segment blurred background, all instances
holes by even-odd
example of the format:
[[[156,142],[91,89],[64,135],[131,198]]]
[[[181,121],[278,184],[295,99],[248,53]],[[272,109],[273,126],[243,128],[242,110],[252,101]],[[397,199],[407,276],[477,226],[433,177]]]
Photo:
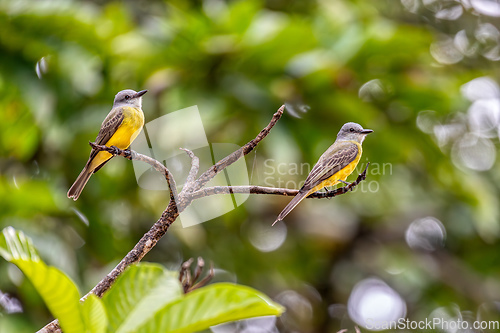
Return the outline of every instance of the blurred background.
[[[10,225],[30,235],[45,261],[69,274],[84,294],[112,268],[161,215],[169,200],[168,192],[141,189],[137,184],[131,162],[117,157],[92,178],[76,203],[65,195],[89,156],[88,141],[93,141],[117,91],[148,89],[142,105],[147,121],[197,104],[209,142],[244,145],[266,125],[282,103],[287,105],[285,114],[266,139],[245,159],[251,184],[298,188],[315,162],[334,140],[341,125],[351,120],[375,131],[364,142],[364,154],[357,171],[347,180],[352,180],[371,161],[367,179],[354,192],[328,200],[306,200],[276,227],[269,227],[290,199],[285,197],[252,195],[240,206],[224,215],[186,229],[178,222],[145,259],[177,270],[182,261],[199,256],[214,263],[217,281],[233,281],[261,290],[288,308],[281,318],[263,318],[213,328],[213,332],[335,332],[359,325],[362,331],[383,329],[382,323],[402,318],[414,321],[443,319],[452,333],[457,321],[499,320],[500,284],[499,162],[497,157],[500,119],[500,89],[498,80],[500,53],[500,2],[493,0],[368,0],[134,1],[0,1],[0,229]],[[52,319],[43,302],[17,268],[0,260],[0,328],[1,332],[34,332]],[[422,331],[400,328],[393,332]],[[484,326],[482,332],[497,332]]]

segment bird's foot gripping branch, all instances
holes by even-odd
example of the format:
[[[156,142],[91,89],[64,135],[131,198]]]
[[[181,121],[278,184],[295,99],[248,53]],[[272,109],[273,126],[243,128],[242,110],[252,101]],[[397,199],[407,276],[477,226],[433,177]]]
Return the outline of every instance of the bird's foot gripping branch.
[[[129,149],[122,150],[115,146],[112,146],[100,145],[94,142],[89,141],[89,145],[94,149],[97,151],[106,151],[113,155],[113,157],[117,156],[121,156],[129,160],[132,160],[132,151]]]
[[[368,162],[365,168],[362,173],[359,174],[356,180],[352,182],[345,186],[337,188],[338,189],[328,191],[326,192],[320,192],[318,191],[308,196],[310,197],[307,198],[331,198],[348,192],[353,190],[358,184],[366,179],[366,175],[370,162]]]
[[[155,170],[164,176],[170,190],[170,201],[160,217],[131,250],[110,273],[105,276],[89,293],[82,298],[82,302],[92,294],[101,297],[108,291],[117,279],[131,265],[140,262],[145,255],[149,252],[166,233],[171,225],[184,210],[195,200],[208,196],[220,194],[242,193],[280,195],[285,196],[297,196],[299,190],[258,186],[225,186],[205,187],[216,175],[252,151],[269,133],[283,115],[284,105],[276,112],[269,123],[256,137],[240,148],[219,161],[198,176],[200,167],[199,160],[192,151],[182,148],[191,159],[191,167],[181,192],[178,193],[174,177],[165,165],[155,159],[131,150],[123,150],[116,147],[110,147],[93,143],[89,143],[96,152],[105,151],[115,156],[121,156],[131,160],[137,160],[147,163]],[[328,198],[343,194],[352,189],[366,178],[366,168],[355,181],[348,185],[327,193],[318,191],[309,194],[307,198]],[[44,327],[38,333],[58,332],[60,329],[57,319]],[[193,285],[193,280],[187,279],[185,275],[183,278],[188,291],[195,289],[204,284],[205,280]]]

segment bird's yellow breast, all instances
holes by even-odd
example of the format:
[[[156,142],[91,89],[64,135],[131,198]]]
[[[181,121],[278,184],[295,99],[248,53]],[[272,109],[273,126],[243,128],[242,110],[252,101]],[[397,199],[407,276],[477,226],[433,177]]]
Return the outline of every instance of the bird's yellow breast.
[[[123,107],[124,118],[121,124],[113,135],[106,144],[108,147],[115,146],[121,149],[127,149],[130,145],[135,139],[138,135],[144,124],[144,115],[141,109],[130,107]]]
[[[125,106],[122,109],[124,117],[121,124],[112,136],[105,144],[107,147],[115,146],[120,149],[127,149],[139,134],[144,124],[144,115],[141,109]],[[101,150],[92,161],[91,168],[95,168],[111,158],[113,156],[109,153]]]
[[[342,169],[337,172],[327,179],[309,191],[309,193],[313,193],[326,187],[333,186],[339,183],[340,180],[345,181],[349,175],[353,172],[359,162],[361,158],[362,152],[362,145],[355,141],[348,141],[358,145],[358,153],[355,159]]]

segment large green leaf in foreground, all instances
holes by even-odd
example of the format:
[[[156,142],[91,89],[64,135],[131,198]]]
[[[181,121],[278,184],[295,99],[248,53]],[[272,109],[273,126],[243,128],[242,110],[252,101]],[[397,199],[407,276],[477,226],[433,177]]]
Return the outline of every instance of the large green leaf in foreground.
[[[154,264],[140,264],[129,267],[117,280],[110,290],[102,298],[110,319],[109,327],[109,331],[119,333],[132,332],[136,332],[137,328],[152,318],[157,311],[174,300],[183,296],[182,288],[177,277],[178,273],[166,270],[162,266]]]
[[[89,294],[88,296],[82,304],[82,313],[86,328],[88,333],[103,333],[107,332],[108,320],[107,316],[106,311],[102,302],[97,296],[93,294]]]
[[[83,332],[96,333],[114,332],[118,333],[145,332],[193,332],[200,331],[221,323],[261,316],[280,315],[284,310],[282,306],[274,302],[265,295],[251,288],[228,283],[215,284],[184,294],[176,272],[169,271],[157,264],[140,264],[129,267],[100,301],[95,295],[89,295],[83,304],[79,304],[79,293],[74,283],[62,272],[53,267],[49,267],[41,261],[29,238],[9,226],[0,234],[0,256],[17,265],[32,282],[55,317],[59,319],[62,328],[65,333],[79,333]]]
[[[0,255],[6,260],[18,266],[29,279],[44,300],[51,313],[58,319],[62,328],[65,333],[80,333],[85,331],[83,320],[81,316],[79,300],[80,296],[77,287],[66,275],[56,268],[48,266],[41,261],[30,239],[20,232],[11,227],[6,227],[0,235]]]
[[[197,332],[222,323],[238,320],[261,316],[279,315],[285,310],[282,306],[274,302],[265,295],[254,289],[244,286],[227,283],[218,283],[201,288],[190,293],[170,303],[156,313],[153,319],[137,331],[142,333],[171,332]]]
[[[281,306],[271,301],[268,297],[253,289],[228,283],[214,284],[184,295],[177,277],[177,272],[169,271],[158,265],[148,264],[140,264],[128,268],[102,299],[107,311],[110,322],[108,327],[109,331],[120,333],[137,332],[194,332],[206,329],[212,326],[226,322],[260,316],[275,315],[281,314],[283,310]]]

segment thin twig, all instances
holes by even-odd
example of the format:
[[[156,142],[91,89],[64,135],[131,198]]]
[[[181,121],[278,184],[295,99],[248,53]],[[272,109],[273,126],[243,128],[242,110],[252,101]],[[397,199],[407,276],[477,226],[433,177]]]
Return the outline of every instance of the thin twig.
[[[195,270],[195,274],[193,280],[193,281],[197,281],[201,275],[203,269],[205,265],[205,263],[202,257],[198,257],[197,260],[197,265]]]
[[[164,176],[167,181],[170,192],[170,196],[176,201],[178,196],[177,191],[175,180],[168,168],[158,161],[148,156],[129,149],[125,150],[120,149],[114,146],[110,147],[103,145],[98,145],[92,142],[89,142],[89,145],[94,149],[98,151],[105,151],[115,156],[121,156],[130,160],[135,160],[144,162],[150,165],[157,171],[164,175]]]
[[[270,131],[281,117],[284,111],[285,105],[282,105],[273,116],[269,124],[252,140],[237,150],[221,160],[216,163],[201,175],[196,182],[196,186],[194,188],[195,191],[199,190],[218,174],[218,173],[226,168],[232,164],[245,155],[251,152],[257,145],[261,141],[268,135]]]
[[[190,171],[186,179],[186,181],[181,192],[190,193],[194,187],[195,185],[195,180],[198,173],[200,164],[199,163],[199,159],[191,150],[183,148],[179,148],[182,150],[186,152],[191,159],[191,166]]]
[[[188,293],[205,285],[213,278],[215,273],[213,268],[213,264],[211,261],[209,272],[202,280],[198,281],[199,277],[200,277],[203,270],[205,264],[204,260],[200,257],[198,257],[196,266],[194,272],[194,276],[191,275],[191,266],[194,260],[195,259],[191,258],[183,263],[181,266],[179,274],[179,280],[183,288],[184,293]]]
[[[209,273],[203,279],[192,286],[188,289],[188,292],[190,292],[194,290],[202,287],[212,280],[215,275],[214,267],[213,266],[213,262],[210,262],[210,266]]]
[[[193,280],[191,274],[191,265],[195,259],[191,258],[190,259],[184,262],[181,266],[179,280],[182,285],[185,294],[187,291],[191,286],[193,282]]]

